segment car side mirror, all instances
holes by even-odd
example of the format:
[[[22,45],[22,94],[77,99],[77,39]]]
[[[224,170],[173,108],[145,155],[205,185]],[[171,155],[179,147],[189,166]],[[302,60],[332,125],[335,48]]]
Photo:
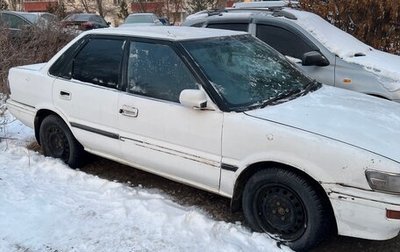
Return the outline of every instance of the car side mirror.
[[[186,89],[181,91],[179,99],[180,102],[183,106],[188,107],[194,109],[202,109],[207,107],[207,97],[205,93],[201,90],[193,89]]]
[[[107,22],[107,25],[110,26],[111,24],[111,22]]]
[[[305,53],[302,58],[302,65],[305,66],[328,66],[330,63],[320,52],[316,51],[311,51]]]

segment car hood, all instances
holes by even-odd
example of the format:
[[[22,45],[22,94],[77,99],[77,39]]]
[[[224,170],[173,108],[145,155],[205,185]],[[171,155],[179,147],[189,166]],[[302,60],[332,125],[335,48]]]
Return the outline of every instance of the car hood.
[[[319,135],[363,149],[388,158],[400,163],[400,104],[354,92],[331,87],[323,86],[322,88],[305,96],[277,105],[245,112],[247,115],[261,119],[271,121]]]
[[[400,57],[396,55],[391,54],[374,49],[371,49],[367,52],[360,54],[364,56],[346,57],[342,59],[350,63],[354,63],[362,66],[365,70],[370,72],[376,76],[378,80],[382,83],[385,88],[392,92],[400,89]]]

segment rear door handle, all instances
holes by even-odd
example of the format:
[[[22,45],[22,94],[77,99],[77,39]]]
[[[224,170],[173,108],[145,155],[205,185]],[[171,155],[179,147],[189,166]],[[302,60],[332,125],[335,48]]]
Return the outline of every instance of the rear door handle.
[[[63,99],[67,100],[71,100],[71,93],[66,91],[60,91],[60,98]]]
[[[119,113],[125,116],[130,117],[137,117],[138,115],[138,109],[134,107],[126,105],[123,105],[121,109],[120,108]]]

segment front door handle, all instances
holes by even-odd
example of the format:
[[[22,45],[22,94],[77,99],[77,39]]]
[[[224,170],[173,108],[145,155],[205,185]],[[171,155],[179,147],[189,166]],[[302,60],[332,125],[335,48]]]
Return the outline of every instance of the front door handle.
[[[71,100],[71,93],[66,91],[61,90],[59,94],[61,99],[70,100]]]
[[[126,105],[123,105],[121,109],[120,108],[119,113],[125,116],[132,117],[137,117],[138,115],[138,109],[134,107]]]

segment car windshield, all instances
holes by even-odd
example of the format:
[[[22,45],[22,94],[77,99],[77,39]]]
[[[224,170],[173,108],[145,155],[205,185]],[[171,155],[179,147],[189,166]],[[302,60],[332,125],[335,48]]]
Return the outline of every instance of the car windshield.
[[[153,23],[153,16],[151,15],[131,15],[130,17],[129,15],[125,21],[125,23]]]
[[[216,90],[227,104],[231,110],[245,110],[272,105],[283,102],[304,94],[321,86],[302,74],[280,54],[264,43],[257,39],[249,35],[242,35],[240,36],[235,36],[183,42],[182,44],[198,64]]]

